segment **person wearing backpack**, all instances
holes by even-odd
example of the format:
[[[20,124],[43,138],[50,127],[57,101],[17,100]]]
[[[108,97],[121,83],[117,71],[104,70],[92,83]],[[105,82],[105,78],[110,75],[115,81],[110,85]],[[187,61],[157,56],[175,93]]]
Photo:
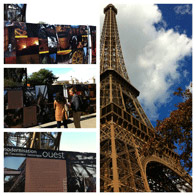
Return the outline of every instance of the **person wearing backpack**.
[[[73,117],[75,128],[81,128],[80,122],[80,118],[82,111],[82,105],[80,97],[77,95],[76,90],[77,89],[72,88],[70,89],[69,90],[69,95],[72,96],[71,102],[70,105],[72,109],[73,113]]]

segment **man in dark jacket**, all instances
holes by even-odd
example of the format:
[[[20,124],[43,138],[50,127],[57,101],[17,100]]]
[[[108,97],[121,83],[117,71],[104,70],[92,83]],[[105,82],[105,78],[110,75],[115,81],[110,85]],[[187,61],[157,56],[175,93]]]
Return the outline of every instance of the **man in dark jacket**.
[[[76,90],[73,88],[72,87],[69,91],[69,95],[72,96],[71,102],[71,106],[73,113],[73,117],[75,128],[81,128],[80,122],[81,110],[80,102],[79,97],[76,93]]]

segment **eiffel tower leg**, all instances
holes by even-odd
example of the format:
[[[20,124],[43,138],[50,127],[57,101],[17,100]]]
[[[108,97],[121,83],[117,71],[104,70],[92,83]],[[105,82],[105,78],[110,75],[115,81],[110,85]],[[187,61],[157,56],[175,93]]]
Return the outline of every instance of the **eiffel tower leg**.
[[[126,154],[128,162],[129,167],[129,171],[131,178],[131,182],[130,183],[131,187],[135,193],[136,191],[137,193],[135,182],[133,173],[132,169],[132,165],[130,159],[131,161],[128,149],[127,145],[126,143],[125,148]]]
[[[115,140],[115,134],[114,125],[112,121],[111,123],[111,143],[112,149],[111,147],[112,151],[111,155],[112,159],[112,164],[113,180],[113,184],[114,192],[119,192],[119,178],[118,174],[117,159],[116,147]]]
[[[137,146],[133,137],[132,136],[132,141],[134,145],[135,149],[135,153],[137,160],[140,170],[141,175],[144,185],[145,191],[147,192],[151,192],[151,191],[148,184],[147,177],[144,172],[143,166],[142,166],[139,153],[137,147]]]

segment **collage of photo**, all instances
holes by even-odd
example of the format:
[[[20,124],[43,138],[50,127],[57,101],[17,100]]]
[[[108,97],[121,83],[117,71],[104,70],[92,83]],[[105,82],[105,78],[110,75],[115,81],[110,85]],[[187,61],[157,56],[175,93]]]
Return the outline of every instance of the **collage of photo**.
[[[97,86],[96,43],[96,23],[91,25],[75,25],[57,24],[51,25],[44,22],[36,23],[30,23],[28,16],[29,4],[4,4],[4,64],[10,64],[3,68],[4,78],[4,129],[10,131],[4,131],[3,135],[4,139],[4,192],[96,192],[96,109]],[[86,69],[86,74],[81,75],[81,69]],[[8,66],[12,64],[20,64],[20,67]],[[80,64],[75,67],[71,64]],[[62,64],[58,68],[56,64]],[[47,67],[42,64],[49,64]],[[37,67],[32,64],[38,64]],[[53,68],[49,65],[55,65]],[[62,131],[58,131],[60,127]],[[46,129],[43,131],[39,129]]]
[[[7,2],[3,0],[4,18],[2,25],[2,42],[4,46],[2,53],[2,90],[4,94],[2,98],[2,126],[1,137],[3,141],[0,147],[2,162],[2,193],[49,193],[66,192],[101,195],[111,193],[119,194],[126,193],[194,193],[194,144],[193,140],[194,112],[193,105],[194,73],[193,68],[195,21],[196,15],[193,15],[195,9],[194,0],[186,2],[182,0],[178,2],[162,0],[154,2],[147,0],[132,1],[128,0],[96,1],[87,0],[79,1],[36,1],[27,0],[22,4]]]

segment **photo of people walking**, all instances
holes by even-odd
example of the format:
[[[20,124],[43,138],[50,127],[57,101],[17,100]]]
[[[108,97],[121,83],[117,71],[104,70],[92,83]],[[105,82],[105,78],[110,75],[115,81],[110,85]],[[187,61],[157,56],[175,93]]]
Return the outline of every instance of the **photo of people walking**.
[[[46,68],[42,69],[36,68],[4,68],[4,75],[4,127],[7,128],[96,128],[96,90],[95,69],[89,69],[87,76],[80,76],[80,69],[68,68]]]

